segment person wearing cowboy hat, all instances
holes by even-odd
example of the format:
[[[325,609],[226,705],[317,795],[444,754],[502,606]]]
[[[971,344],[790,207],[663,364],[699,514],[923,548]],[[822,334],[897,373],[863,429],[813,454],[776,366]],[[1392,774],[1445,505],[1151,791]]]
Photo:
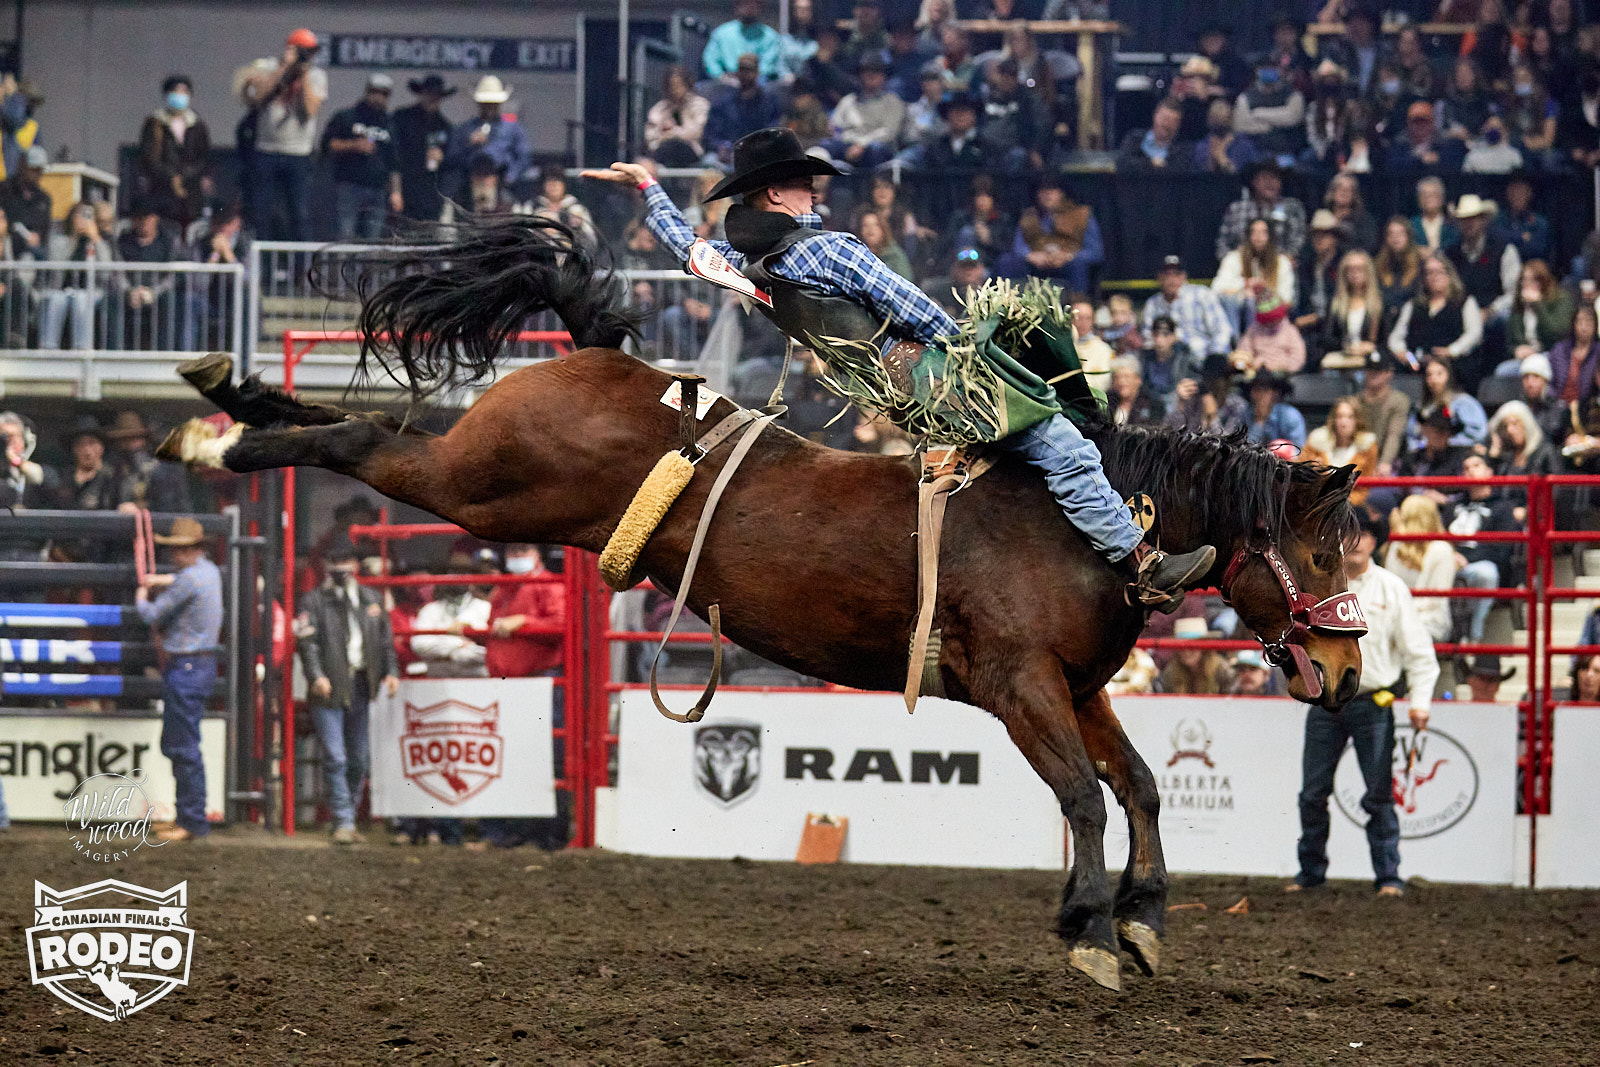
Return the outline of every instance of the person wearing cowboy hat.
[[[1293,394],[1293,385],[1288,375],[1272,372],[1261,372],[1241,383],[1241,390],[1248,398],[1251,408],[1246,430],[1248,439],[1255,443],[1276,446],[1277,442],[1288,441],[1298,449],[1304,446],[1307,434],[1304,417],[1295,407],[1285,402]]]
[[[1521,278],[1522,261],[1517,246],[1491,230],[1491,223],[1499,211],[1494,201],[1469,193],[1461,196],[1452,209],[1461,237],[1459,243],[1444,251],[1455,268],[1465,293],[1475,299],[1483,313],[1485,325],[1504,321],[1509,315]],[[1499,360],[1491,359],[1487,365],[1491,366]]]
[[[188,512],[194,509],[186,472],[182,464],[156,459],[149,442],[152,434],[137,411],[119,412],[105,438],[116,449],[112,461],[118,476],[118,499],[121,506],[131,506],[159,512]]]
[[[1511,679],[1516,673],[1515,668],[1502,668],[1501,656],[1495,654],[1479,654],[1472,657],[1470,668],[1464,672],[1470,700],[1476,702],[1491,703],[1495,701],[1501,684]],[[1460,657],[1461,662],[1465,662],[1465,657]]]
[[[321,44],[313,32],[302,27],[289,34],[281,57],[258,59],[235,75],[235,91],[250,112],[242,126],[249,125],[254,137],[248,156],[253,228],[261,240],[311,240],[310,196],[317,136],[317,116],[328,95],[327,71],[312,64]]]
[[[1180,648],[1162,669],[1159,676],[1159,692],[1171,694],[1213,695],[1223,693],[1231,681],[1225,655],[1214,650],[1202,648]],[[1222,633],[1209,627],[1203,615],[1174,619],[1172,633],[1174,639],[1190,641],[1222,639]]]
[[[511,98],[512,90],[493,74],[482,76],[472,92],[478,108],[476,116],[454,127],[447,142],[442,164],[452,177],[450,195],[458,197],[470,195],[470,201],[475,207],[492,203],[512,184],[522,179],[532,163],[533,153],[527,133],[516,117],[505,115],[503,105]]]
[[[1244,244],[1250,223],[1259,218],[1267,219],[1273,230],[1274,242],[1280,251],[1292,259],[1298,259],[1307,237],[1307,214],[1304,206],[1297,198],[1283,197],[1283,170],[1274,159],[1267,158],[1258,161],[1247,168],[1244,175],[1249,195],[1230,204],[1225,213],[1216,241],[1216,255],[1219,261],[1230,251]],[[1238,124],[1236,112],[1234,126],[1236,133],[1247,132]]]
[[[416,99],[412,104],[393,113],[390,124],[394,152],[400,178],[401,214],[406,218],[423,222],[437,221],[444,206],[439,186],[440,171],[452,126],[441,110],[442,101],[457,92],[457,87],[447,86],[439,74],[433,73],[421,78],[408,79],[407,87]]]
[[[852,234],[823,230],[815,209],[814,178],[839,172],[831,163],[806,154],[792,130],[769,127],[742,138],[734,148],[734,172],[710,190],[706,200],[743,196],[724,216],[728,241],[708,242],[699,252],[714,252],[766,297],[751,302],[787,335],[868,388],[910,394],[901,429],[942,440],[994,442],[1040,468],[1063,511],[1104,558],[1130,572],[1133,594],[1150,609],[1172,612],[1181,604],[1186,586],[1200,580],[1216,561],[1213,546],[1171,556],[1148,544],[1102,471],[1098,449],[1064,413],[1103,415],[1104,400],[1090,391],[1071,345],[1070,321],[1043,321],[1025,356],[1047,372],[1040,375],[994,345],[992,328],[980,341],[972,323],[963,328],[923,292],[891,270]],[[688,265],[698,238],[648,169],[618,161],[608,170],[584,170],[584,177],[634,184],[646,195],[648,227],[663,247]],[[955,338],[971,335],[975,364],[953,365],[947,350]],[[1003,307],[991,319],[997,328],[1005,315],[1027,311],[1021,297],[1012,297],[1016,311]],[[884,360],[916,372],[895,379]],[[1057,389],[1044,381],[1060,375]]]
[[[107,461],[105,432],[93,416],[83,416],[66,440],[73,464],[61,472],[61,507],[74,510],[114,510],[120,502],[116,473]]]
[[[168,534],[155,534],[155,543],[169,547],[178,573],[146,575],[136,593],[136,612],[157,634],[163,661],[163,724],[159,749],[171,762],[176,786],[175,825],[159,834],[163,841],[183,841],[209,834],[206,806],[206,773],[200,750],[200,724],[217,677],[217,655],[223,616],[223,596],[220,569],[207,557],[206,536],[199,521],[189,517],[175,518]],[[165,587],[153,600],[150,589]]]

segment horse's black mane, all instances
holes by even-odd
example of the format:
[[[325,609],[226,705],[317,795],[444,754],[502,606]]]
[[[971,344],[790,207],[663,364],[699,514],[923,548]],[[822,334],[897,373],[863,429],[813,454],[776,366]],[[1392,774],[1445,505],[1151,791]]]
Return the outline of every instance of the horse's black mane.
[[[1275,541],[1282,535],[1290,489],[1297,485],[1321,485],[1329,471],[1321,465],[1286,462],[1260,445],[1249,442],[1243,429],[1227,435],[1205,434],[1169,428],[1121,427],[1102,422],[1086,431],[1100,449],[1108,479],[1127,493],[1146,492],[1154,499],[1158,518],[1177,509],[1191,512],[1212,543],[1227,544],[1262,529]],[[1355,513],[1343,493],[1318,496],[1308,515],[1317,543],[1325,548],[1352,543],[1357,530]]]

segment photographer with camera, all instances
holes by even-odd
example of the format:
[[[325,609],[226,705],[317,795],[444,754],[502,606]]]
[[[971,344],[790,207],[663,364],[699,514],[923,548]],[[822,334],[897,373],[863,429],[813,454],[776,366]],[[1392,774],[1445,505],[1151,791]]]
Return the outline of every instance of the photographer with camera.
[[[236,129],[236,142],[246,163],[248,203],[258,238],[303,241],[311,239],[309,202],[316,134],[316,117],[329,92],[326,71],[311,65],[320,44],[312,31],[302,28],[291,32],[281,58],[261,58],[241,69],[235,76],[235,91],[249,111]]]

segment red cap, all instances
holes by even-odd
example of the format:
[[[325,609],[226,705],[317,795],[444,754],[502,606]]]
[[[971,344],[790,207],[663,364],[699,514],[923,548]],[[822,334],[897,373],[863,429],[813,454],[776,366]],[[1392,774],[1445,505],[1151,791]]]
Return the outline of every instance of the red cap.
[[[304,50],[316,50],[319,46],[319,42],[315,34],[307,28],[297,28],[287,38],[287,44],[292,45]]]

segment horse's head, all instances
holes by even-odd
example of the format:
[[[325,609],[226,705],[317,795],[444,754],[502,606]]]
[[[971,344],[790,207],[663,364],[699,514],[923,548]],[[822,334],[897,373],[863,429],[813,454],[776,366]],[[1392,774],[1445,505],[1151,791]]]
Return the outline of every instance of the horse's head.
[[[1354,513],[1347,499],[1357,474],[1353,466],[1330,469],[1301,464],[1288,465],[1288,484],[1278,531],[1260,530],[1236,543],[1221,585],[1240,617],[1261,640],[1267,657],[1286,673],[1289,694],[1304,702],[1336,709],[1356,695],[1362,666],[1358,640],[1367,627],[1359,605],[1348,589],[1343,567],[1344,551],[1355,531]]]

